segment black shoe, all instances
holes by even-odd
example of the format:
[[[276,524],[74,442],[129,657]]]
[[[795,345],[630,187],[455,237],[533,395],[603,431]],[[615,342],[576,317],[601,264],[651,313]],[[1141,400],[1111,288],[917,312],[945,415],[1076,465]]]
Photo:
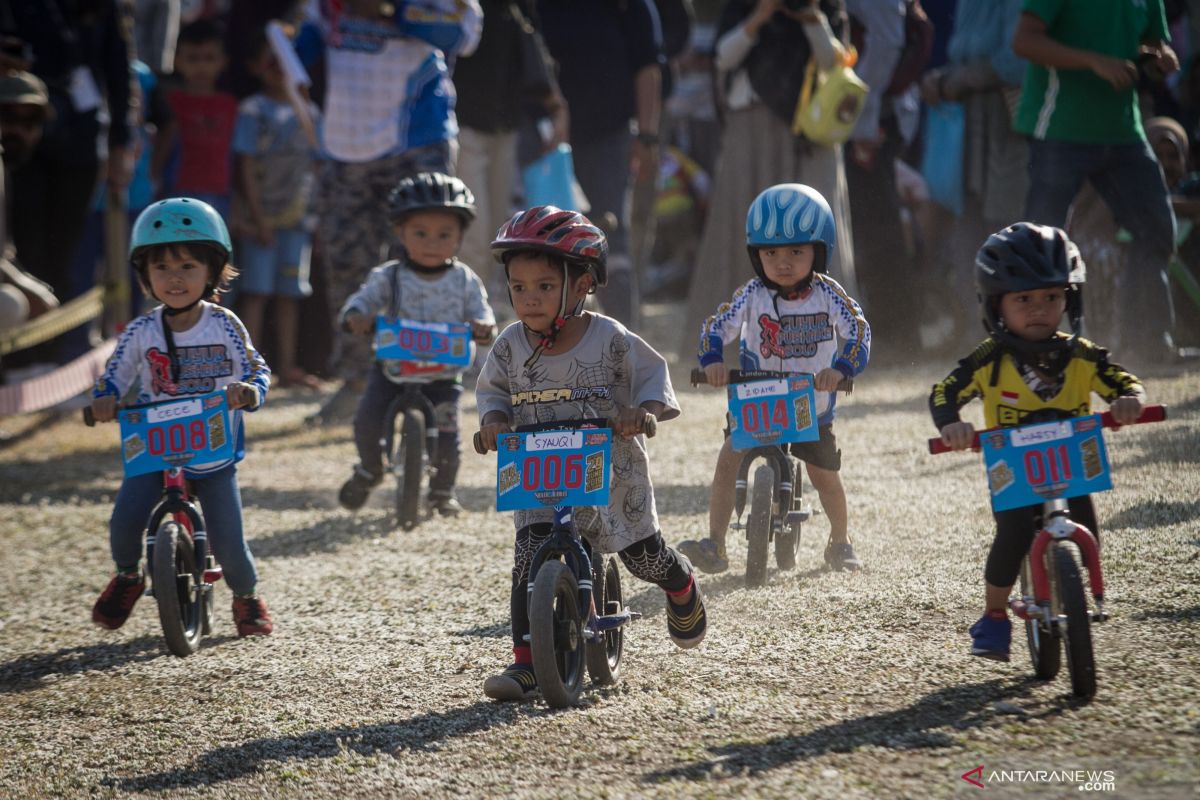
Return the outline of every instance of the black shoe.
[[[428,502],[431,509],[444,517],[455,517],[465,511],[452,492],[448,493],[439,493],[430,493]]]
[[[531,664],[514,663],[505,669],[502,673],[488,677],[484,684],[484,692],[486,696],[492,699],[504,701],[518,701],[532,699],[538,692],[537,679]]]
[[[829,542],[824,552],[824,559],[828,567],[833,571],[848,571],[852,572],[861,569],[863,565],[860,559],[856,556],[853,546],[849,541],[837,543]]]
[[[706,610],[702,592],[693,572],[691,583],[692,593],[688,601],[680,606],[667,597],[667,621],[669,634],[673,642],[682,649],[690,649],[699,645],[705,639],[707,624]]]
[[[365,504],[371,489],[380,483],[382,476],[372,474],[359,465],[354,468],[352,476],[342,485],[338,496],[339,502],[345,509],[354,511],[359,509]]]

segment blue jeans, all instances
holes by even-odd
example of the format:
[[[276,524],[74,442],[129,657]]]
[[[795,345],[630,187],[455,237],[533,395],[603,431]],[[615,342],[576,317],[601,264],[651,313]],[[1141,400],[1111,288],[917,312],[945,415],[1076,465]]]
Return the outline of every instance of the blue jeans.
[[[353,422],[355,442],[363,469],[377,476],[383,473],[383,450],[381,443],[384,433],[385,417],[390,403],[407,389],[409,385],[395,383],[384,375],[379,364],[375,362],[370,371],[366,388],[359,402]],[[463,385],[449,379],[418,385],[421,392],[433,404],[438,435],[436,472],[430,479],[430,495],[448,495],[453,489],[460,463],[460,443],[458,402],[463,390]]]
[[[244,538],[241,497],[236,474],[236,465],[231,465],[212,474],[192,479],[194,492],[199,501],[207,529],[209,546],[224,571],[224,577],[233,593],[241,595],[253,593],[257,582],[257,574],[255,564]],[[113,559],[119,569],[128,568],[137,564],[143,554],[143,537],[150,514],[162,494],[163,484],[162,472],[124,478],[118,493],[110,523],[110,545]]]
[[[1024,212],[1029,221],[1063,227],[1070,207],[1085,180],[1092,184],[1113,213],[1117,223],[1131,233],[1133,242],[1128,251],[1128,261],[1119,282],[1122,294],[1121,342],[1144,354],[1156,355],[1171,327],[1173,314],[1164,274],[1175,243],[1176,221],[1161,168],[1148,142],[1108,145],[1030,140],[1030,185]]]

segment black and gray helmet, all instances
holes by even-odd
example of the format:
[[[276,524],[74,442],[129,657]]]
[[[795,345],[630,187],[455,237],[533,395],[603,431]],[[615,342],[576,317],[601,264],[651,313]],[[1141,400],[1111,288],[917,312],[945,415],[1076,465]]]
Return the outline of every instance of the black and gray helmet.
[[[470,224],[476,216],[475,200],[473,194],[463,181],[455,177],[436,172],[424,172],[401,180],[388,196],[388,215],[392,224],[398,224],[408,215],[416,211],[442,209],[456,213],[462,218],[464,226]]]
[[[1078,249],[1062,229],[1028,222],[1019,222],[989,236],[977,253],[975,261],[975,281],[983,312],[983,323],[989,334],[1006,344],[1029,344],[1018,341],[1006,331],[999,316],[999,299],[1004,294],[1035,289],[1062,287],[1066,290],[1066,311],[1073,336],[1080,334],[1083,313],[1082,286],[1085,282],[1085,266]]]

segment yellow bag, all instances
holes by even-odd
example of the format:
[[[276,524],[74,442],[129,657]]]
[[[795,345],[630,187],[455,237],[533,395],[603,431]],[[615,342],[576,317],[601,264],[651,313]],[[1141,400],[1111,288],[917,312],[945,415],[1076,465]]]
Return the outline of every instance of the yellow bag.
[[[792,126],[793,135],[801,135],[816,144],[826,146],[843,143],[848,139],[862,111],[868,90],[867,86],[851,69],[858,55],[852,46],[848,51],[839,47],[837,64],[828,72],[818,72],[815,60],[810,58],[807,67],[801,95],[797,104]]]

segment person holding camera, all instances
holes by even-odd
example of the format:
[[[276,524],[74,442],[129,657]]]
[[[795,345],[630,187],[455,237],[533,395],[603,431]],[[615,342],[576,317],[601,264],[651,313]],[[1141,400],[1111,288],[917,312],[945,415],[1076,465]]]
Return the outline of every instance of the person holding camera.
[[[1170,46],[1163,0],[1025,0],[1012,44],[1015,54],[1030,61],[1014,123],[1015,129],[1029,136],[1029,185],[1024,216],[1029,221],[1063,228],[1069,208],[1086,180],[1093,185],[1115,217],[1133,236],[1123,277],[1123,301],[1119,321],[1120,346],[1135,366],[1144,367],[1171,359],[1169,332],[1173,321],[1164,273],[1174,246],[1176,222],[1162,171],[1144,133],[1136,90],[1140,76],[1159,80],[1178,69],[1179,61]]]

